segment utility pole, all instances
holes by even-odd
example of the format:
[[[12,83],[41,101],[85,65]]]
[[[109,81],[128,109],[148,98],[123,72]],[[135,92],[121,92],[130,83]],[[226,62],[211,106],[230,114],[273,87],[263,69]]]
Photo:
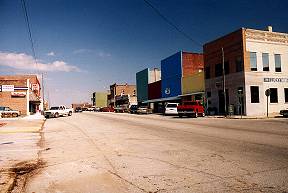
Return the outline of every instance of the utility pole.
[[[43,115],[44,113],[44,109],[45,105],[44,102],[45,104],[44,95],[44,74],[43,71],[41,75],[42,77],[42,99],[43,107],[42,111],[43,109]]]
[[[223,88],[224,102],[224,106],[225,110],[224,108],[225,114],[224,114],[226,118],[227,114],[227,109],[226,111],[227,107],[226,95],[226,91],[225,74],[225,63],[224,50],[222,46],[222,66],[223,82]]]

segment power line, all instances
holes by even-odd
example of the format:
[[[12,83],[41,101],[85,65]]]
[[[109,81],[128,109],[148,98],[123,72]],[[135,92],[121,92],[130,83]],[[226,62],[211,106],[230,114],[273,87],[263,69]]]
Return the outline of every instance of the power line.
[[[39,73],[39,70],[37,60],[35,49],[33,41],[31,29],[29,20],[27,8],[25,0],[21,0],[22,4],[22,6],[24,13],[25,19],[27,26],[29,35],[29,39],[31,44],[31,48],[33,56],[35,63],[38,73]],[[41,75],[42,83],[42,92],[43,111],[44,109],[44,100],[45,102],[44,97],[44,75],[42,71]]]
[[[186,33],[171,21],[165,16],[153,5],[147,0],[143,0],[147,5],[153,9],[155,13],[159,16],[167,23],[171,26],[177,31],[181,34],[186,38],[191,41],[198,46],[202,48],[202,44],[195,40]]]
[[[29,35],[29,39],[31,44],[31,48],[34,60],[35,60],[36,67],[38,70],[38,66],[35,50],[33,40],[31,30],[30,24],[29,20],[28,13],[25,0],[21,0],[22,4],[22,6],[24,13],[25,19],[27,26]]]

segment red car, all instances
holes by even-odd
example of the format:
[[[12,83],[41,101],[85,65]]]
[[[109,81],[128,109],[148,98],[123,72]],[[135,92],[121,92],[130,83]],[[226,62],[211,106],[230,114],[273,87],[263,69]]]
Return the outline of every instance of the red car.
[[[192,117],[196,117],[200,116],[204,117],[205,115],[205,110],[201,103],[198,101],[184,101],[180,106],[179,104],[177,108],[178,116],[181,117],[185,116]]]
[[[100,107],[100,112],[114,112],[114,108],[112,107],[102,107],[101,109]]]

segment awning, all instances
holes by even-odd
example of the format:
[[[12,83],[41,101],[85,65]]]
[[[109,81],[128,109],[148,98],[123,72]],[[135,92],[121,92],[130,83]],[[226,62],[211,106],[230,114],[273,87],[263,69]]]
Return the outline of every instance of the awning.
[[[177,97],[169,97],[165,98],[155,99],[144,101],[142,102],[145,103],[149,103],[160,102],[169,101],[176,100],[180,100],[181,99],[180,96],[175,96]]]
[[[187,96],[195,95],[200,94],[204,94],[205,92],[203,90],[202,92],[198,92],[185,94],[183,95],[179,95],[180,97]]]

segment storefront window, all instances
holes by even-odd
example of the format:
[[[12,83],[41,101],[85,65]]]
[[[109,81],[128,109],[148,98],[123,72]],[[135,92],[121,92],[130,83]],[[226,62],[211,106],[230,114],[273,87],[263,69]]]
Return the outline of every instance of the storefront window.
[[[251,95],[251,103],[259,103],[259,87],[257,86],[252,86],[250,87]]]
[[[277,88],[270,88],[270,103],[278,103],[278,95]]]
[[[285,99],[285,103],[288,103],[288,88],[284,88]]]

